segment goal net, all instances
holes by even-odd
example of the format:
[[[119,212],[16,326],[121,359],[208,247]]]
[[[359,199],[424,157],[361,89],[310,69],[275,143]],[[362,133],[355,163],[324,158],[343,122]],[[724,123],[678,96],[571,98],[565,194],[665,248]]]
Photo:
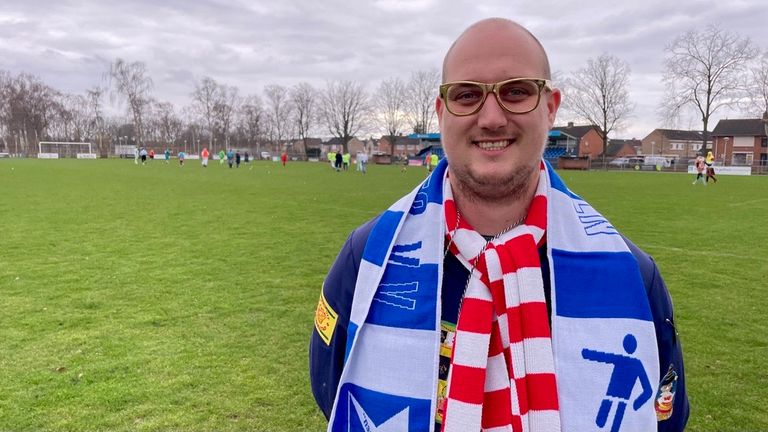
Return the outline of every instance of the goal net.
[[[49,142],[41,141],[39,144],[39,149],[38,158],[67,158],[90,159],[95,159],[97,158],[96,154],[92,151],[92,143],[88,142]]]

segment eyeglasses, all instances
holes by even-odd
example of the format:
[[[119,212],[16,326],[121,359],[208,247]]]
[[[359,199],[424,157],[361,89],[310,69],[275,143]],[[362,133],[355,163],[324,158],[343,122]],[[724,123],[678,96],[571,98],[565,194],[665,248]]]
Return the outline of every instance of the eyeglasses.
[[[534,110],[539,106],[542,90],[552,90],[550,80],[534,78],[515,78],[491,84],[468,81],[461,81],[451,82],[440,85],[439,90],[440,98],[445,102],[447,110],[452,114],[458,116],[467,116],[477,113],[482,107],[487,98],[488,93],[493,93],[500,106],[505,110],[513,114],[524,114]]]

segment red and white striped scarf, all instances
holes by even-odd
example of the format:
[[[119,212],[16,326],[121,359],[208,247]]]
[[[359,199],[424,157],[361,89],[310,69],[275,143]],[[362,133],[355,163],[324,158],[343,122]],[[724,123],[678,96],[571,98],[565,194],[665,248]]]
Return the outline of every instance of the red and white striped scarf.
[[[546,189],[541,181],[523,223],[488,242],[459,216],[448,181],[446,187],[445,216],[449,249],[471,271],[460,309],[448,381],[448,390],[443,432],[492,431],[521,431],[539,432],[560,430],[559,408],[551,337],[537,247],[544,242],[547,202]]]

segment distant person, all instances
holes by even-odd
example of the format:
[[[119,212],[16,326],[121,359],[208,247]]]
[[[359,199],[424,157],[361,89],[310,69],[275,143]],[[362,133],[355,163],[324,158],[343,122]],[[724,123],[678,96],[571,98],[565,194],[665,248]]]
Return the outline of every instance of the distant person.
[[[152,149],[150,149],[149,153],[149,157],[150,161],[154,160],[155,154],[154,150]]]
[[[143,146],[140,151],[140,157],[142,165],[144,165],[146,164],[147,156],[147,151]]]
[[[707,154],[705,161],[706,169],[706,175],[705,182],[709,183],[708,182],[710,178],[716,183],[717,179],[715,176],[714,162],[714,158],[713,154],[710,150]]]
[[[241,155],[238,150],[238,152],[235,153],[235,156],[236,168],[239,168],[241,161]]]
[[[363,152],[364,153],[358,153],[357,164],[359,172],[360,170],[363,174],[367,174],[367,169],[368,157],[367,153]]]
[[[283,151],[280,157],[281,162],[283,166],[286,166],[287,158],[287,153],[284,151]]]
[[[408,157],[404,157],[401,168],[401,173],[403,173],[407,172],[407,168],[409,163]]]
[[[700,155],[696,157],[694,165],[697,173],[695,180],[692,184],[695,185],[700,182],[706,186],[705,177],[704,179],[706,167],[705,164],[705,158]]]
[[[138,165],[139,157],[139,149],[138,147],[134,147],[134,162],[137,166]]]
[[[349,166],[351,158],[350,154],[351,153],[347,152],[342,155],[342,163],[343,169],[344,171],[348,171]]]
[[[227,157],[227,161],[229,168],[232,168],[233,167],[234,157],[234,153],[232,149],[229,149],[226,156]]]
[[[244,162],[245,164],[249,164],[250,158],[249,153],[246,151],[244,154]]]
[[[336,154],[335,152],[335,169],[338,173],[341,170],[343,161],[343,155],[341,152],[337,152]]]
[[[429,171],[431,172],[438,164],[440,159],[438,155],[434,153],[430,154],[429,163],[430,167]]]
[[[223,164],[226,158],[226,154],[224,150],[222,148],[218,154],[219,161],[220,165]]]
[[[184,165],[185,157],[186,155],[184,151],[179,151],[178,156],[178,158],[180,166],[182,166]]]
[[[327,153],[328,160],[332,169],[335,169],[335,159],[336,153],[331,151]]]
[[[164,153],[164,159],[166,164],[169,164],[171,152],[169,148],[166,148],[165,152]]]
[[[210,154],[207,148],[205,147],[204,147],[201,152],[202,163],[202,167],[207,168]]]

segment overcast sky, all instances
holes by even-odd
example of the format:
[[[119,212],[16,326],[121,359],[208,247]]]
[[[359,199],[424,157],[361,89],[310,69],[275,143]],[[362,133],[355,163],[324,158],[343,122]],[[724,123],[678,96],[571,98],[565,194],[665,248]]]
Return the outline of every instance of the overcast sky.
[[[490,0],[270,0],[126,0],[122,1],[30,0],[2,0],[0,7],[0,69],[36,74],[52,87],[69,93],[81,93],[99,83],[114,58],[145,62],[154,84],[153,97],[182,106],[189,103],[194,84],[207,75],[221,83],[238,87],[241,95],[261,92],[265,85],[273,83],[291,86],[303,80],[322,88],[328,79],[349,79],[362,82],[372,91],[384,79],[397,76],[407,79],[411,71],[438,68],[449,45],[466,26],[480,19],[493,16],[512,18],[529,28],[539,38],[548,51],[553,71],[561,75],[584,66],[587,59],[607,52],[627,61],[632,68],[631,97],[637,106],[629,127],[612,135],[619,138],[643,137],[661,124],[655,112],[663,93],[662,79],[664,47],[681,32],[714,23],[751,38],[763,51],[768,47],[768,3],[764,0],[644,0],[625,5],[614,0]],[[700,122],[691,119],[678,127],[700,129]],[[741,117],[734,112],[716,116]]]

